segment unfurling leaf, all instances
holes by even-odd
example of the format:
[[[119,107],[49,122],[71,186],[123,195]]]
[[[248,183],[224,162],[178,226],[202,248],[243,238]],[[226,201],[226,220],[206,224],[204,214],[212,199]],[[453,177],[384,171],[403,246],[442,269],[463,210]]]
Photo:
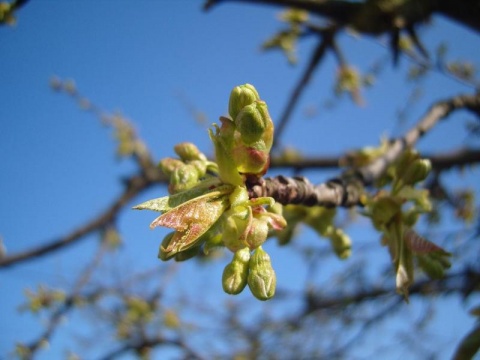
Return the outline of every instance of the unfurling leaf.
[[[163,248],[163,252],[167,255],[172,254],[189,249],[196,244],[198,239],[216,222],[228,206],[228,201],[217,192],[213,195],[207,196],[201,196],[185,203],[171,210],[160,216],[151,223],[150,227],[163,226],[177,230],[170,240],[167,247]]]

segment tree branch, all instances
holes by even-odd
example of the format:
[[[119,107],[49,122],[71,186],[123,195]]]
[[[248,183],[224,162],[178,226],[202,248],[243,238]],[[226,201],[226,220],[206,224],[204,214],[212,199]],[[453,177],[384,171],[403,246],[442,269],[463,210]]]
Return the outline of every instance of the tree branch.
[[[325,31],[322,39],[315,49],[308,65],[305,71],[293,91],[278,123],[275,130],[275,137],[273,145],[273,148],[277,147],[281,136],[282,135],[290,117],[303,91],[306,87],[314,71],[322,59],[326,51],[330,45],[333,38],[334,30],[332,29],[329,31]]]
[[[424,153],[420,157],[430,159],[433,169],[439,172],[450,169],[455,167],[466,166],[480,163],[480,149],[462,148],[448,152],[435,154]],[[296,172],[311,169],[337,169],[341,167],[339,164],[342,156],[320,156],[318,157],[303,157],[292,160],[279,157],[272,157],[269,169],[291,169]]]

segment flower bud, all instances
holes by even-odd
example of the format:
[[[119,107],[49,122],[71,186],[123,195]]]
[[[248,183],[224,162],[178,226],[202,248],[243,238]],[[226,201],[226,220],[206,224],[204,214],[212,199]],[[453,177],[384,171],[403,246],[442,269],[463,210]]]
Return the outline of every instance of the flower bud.
[[[406,185],[412,185],[418,182],[422,181],[427,177],[430,172],[432,167],[430,160],[426,159],[418,159],[411,163],[403,177],[403,180]]]
[[[332,247],[336,254],[340,259],[345,259],[351,256],[351,241],[348,235],[347,235],[340,229],[335,229],[330,239]]]
[[[232,192],[229,196],[229,201],[232,208],[243,203],[244,203],[249,200],[249,197],[248,192],[244,186],[236,186]]]
[[[262,101],[256,101],[251,104],[244,107],[234,119],[235,124],[237,131],[239,131],[242,141],[246,144],[251,144],[256,142],[261,139],[266,143],[264,136],[267,130],[271,132],[271,128],[273,127],[266,103]],[[269,151],[270,147],[266,150]]]
[[[248,273],[249,269],[250,251],[247,247],[236,251],[232,260],[225,268],[223,272],[222,279],[222,285],[225,292],[232,295],[239,294],[245,287],[247,283]]]
[[[268,230],[269,232],[268,224],[266,220],[257,219],[257,218],[253,216],[251,224],[246,235],[245,241],[247,245],[250,249],[255,249],[262,245],[266,240],[268,236]]]
[[[231,92],[229,102],[229,113],[233,120],[235,119],[240,111],[246,106],[249,105],[255,101],[260,99],[259,95],[253,85],[247,84],[236,86]]]
[[[196,168],[192,165],[185,165],[174,169],[171,175],[170,179],[169,192],[173,194],[189,189],[196,185],[198,181],[198,173]]]
[[[270,256],[260,247],[258,247],[250,259],[249,263],[248,284],[253,295],[260,300],[264,301],[273,297],[275,293],[276,283],[276,276],[271,264]]]
[[[226,247],[233,252],[236,252],[246,246],[244,242],[244,235],[251,225],[252,219],[251,211],[245,210],[238,212],[240,206],[234,209],[235,212],[230,215],[226,215],[224,222],[223,242]]]
[[[192,143],[187,142],[183,142],[174,146],[174,150],[179,157],[184,161],[188,161],[197,160],[206,161],[207,159],[205,155],[199,151],[197,147]]]
[[[418,152],[412,149],[406,149],[401,155],[397,161],[395,165],[395,169],[397,176],[397,177],[401,177],[404,173],[405,174],[410,165],[416,160],[420,158]]]
[[[181,160],[172,158],[165,158],[160,161],[159,165],[158,165],[160,169],[165,175],[170,176],[175,169],[181,167],[185,165]]]
[[[193,160],[188,162],[188,164],[193,166],[197,171],[197,175],[199,178],[204,177],[207,171],[207,163],[206,161],[198,160]]]

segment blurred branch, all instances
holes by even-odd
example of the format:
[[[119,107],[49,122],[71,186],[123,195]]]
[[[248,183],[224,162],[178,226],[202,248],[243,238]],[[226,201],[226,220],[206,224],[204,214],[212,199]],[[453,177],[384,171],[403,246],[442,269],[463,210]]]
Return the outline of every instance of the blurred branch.
[[[180,349],[184,352],[184,359],[195,360],[201,360],[205,359],[195,351],[179,338],[175,339],[170,339],[160,336],[156,336],[158,337],[145,339],[134,343],[129,343],[125,344],[119,348],[105,355],[100,358],[102,360],[111,360],[126,354],[130,352],[134,352],[140,355],[146,350],[162,345],[167,346],[171,346],[176,347]]]
[[[372,300],[377,300],[386,297],[398,297],[394,288],[388,287],[372,287],[361,291],[329,297],[323,293],[315,294],[311,292],[306,294],[305,301],[305,306],[301,313],[296,315],[294,320],[291,320],[292,323],[298,323],[299,319],[318,311],[341,309],[347,306],[360,304]],[[471,293],[480,291],[480,273],[478,269],[468,268],[455,273],[447,274],[444,278],[435,280],[427,279],[418,282],[412,285],[409,291],[411,297],[416,296],[423,296],[441,294],[450,294],[454,293],[461,294],[464,298],[468,297]]]
[[[237,2],[270,5],[282,7],[289,7],[306,10],[314,14],[326,17],[340,24],[347,25],[353,23],[361,17],[367,15],[366,11],[373,9],[368,7],[372,4],[375,6],[375,2],[363,1],[365,2],[358,2],[338,0],[334,1],[322,0],[318,1],[304,0],[207,0],[204,5],[204,9],[207,10],[218,4],[228,2]],[[480,8],[477,0],[468,0],[460,2],[453,0],[432,1],[428,0],[423,0],[414,2],[414,6],[405,10],[412,10],[410,15],[415,17],[412,19],[407,19],[407,25],[427,19],[431,15],[437,13],[445,16],[466,26],[475,31],[480,32]],[[375,32],[382,32],[394,30],[396,20],[394,16],[389,19],[388,13],[379,11],[377,12],[368,14],[370,22],[375,23]],[[399,2],[399,9],[406,4],[408,7],[408,2]]]
[[[451,169],[451,168],[477,164],[480,163],[480,149],[461,148],[461,149],[451,151],[439,154],[431,154],[425,153],[421,154],[421,157],[430,159],[433,169],[438,172]],[[302,157],[294,159],[285,159],[280,156],[271,158],[270,169],[291,169],[297,172],[302,170],[315,169],[337,169],[340,167],[339,163],[342,157],[340,156],[334,156]]]
[[[333,36],[335,32],[335,28],[331,28],[324,31],[322,39],[315,49],[308,65],[305,71],[293,91],[275,129],[275,137],[273,145],[274,150],[278,145],[279,140],[282,135],[290,117],[303,91],[306,87],[314,71],[322,59],[326,51],[331,45],[333,40]]]

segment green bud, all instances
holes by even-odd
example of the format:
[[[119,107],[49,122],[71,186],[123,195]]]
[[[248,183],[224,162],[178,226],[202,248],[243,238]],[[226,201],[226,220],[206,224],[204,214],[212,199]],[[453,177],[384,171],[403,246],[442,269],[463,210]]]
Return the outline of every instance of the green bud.
[[[258,299],[264,301],[272,298],[275,294],[276,282],[276,276],[271,264],[270,256],[260,247],[258,247],[250,259],[249,263],[248,284],[253,295]]]
[[[235,119],[240,111],[246,106],[249,105],[255,101],[260,99],[259,95],[253,85],[247,84],[236,86],[231,92],[229,102],[229,113],[233,120]]]
[[[247,283],[248,273],[249,269],[250,251],[247,247],[236,251],[231,262],[225,268],[223,272],[222,279],[222,285],[225,292],[232,295],[239,294],[245,287]]]
[[[199,151],[197,147],[193,143],[185,142],[181,143],[174,146],[174,150],[179,157],[184,161],[188,161],[197,160],[206,161],[207,159],[205,155]]]
[[[268,236],[268,232],[269,230],[267,221],[259,219],[253,216],[251,224],[246,235],[245,241],[250,249],[255,249],[262,245],[266,240]]]
[[[430,172],[432,167],[430,160],[426,159],[418,159],[411,163],[403,177],[403,180],[406,185],[412,185],[418,182],[422,181],[427,177]]]
[[[189,161],[188,165],[192,165],[197,171],[197,174],[199,178],[201,178],[205,176],[207,171],[207,163],[206,161],[198,160],[191,160],[193,161]]]
[[[187,164],[187,165],[182,166],[174,169],[171,175],[170,179],[169,192],[173,194],[189,189],[196,185],[199,179],[198,176],[198,172],[195,166]]]
[[[252,216],[251,211],[244,207],[238,207],[234,209],[229,211],[232,215],[226,214],[224,222],[223,242],[226,247],[233,252],[236,252],[246,246],[244,242],[244,235],[250,227],[252,220]],[[243,208],[243,210],[239,212],[239,208]]]
[[[395,165],[395,169],[396,171],[397,177],[401,177],[403,173],[404,174],[405,174],[410,165],[416,160],[420,158],[418,152],[412,149],[406,149],[401,155],[397,161]]]
[[[348,235],[347,235],[340,229],[335,229],[330,238],[331,244],[335,252],[340,259],[345,259],[351,256],[351,240]]]
[[[266,103],[262,101],[255,101],[255,102],[244,107],[234,119],[234,121],[236,128],[239,132],[242,140],[245,144],[251,144],[256,142],[261,139],[266,143],[268,143],[264,137],[267,131],[271,131],[272,126],[273,127]],[[268,146],[268,152],[270,149]]]
[[[244,203],[249,200],[249,197],[248,192],[244,186],[236,186],[232,192],[229,196],[229,198],[230,204],[232,208],[236,206]]]
[[[172,158],[165,158],[160,161],[160,162],[158,166],[165,175],[170,176],[175,169],[181,167],[185,165],[181,160]]]

